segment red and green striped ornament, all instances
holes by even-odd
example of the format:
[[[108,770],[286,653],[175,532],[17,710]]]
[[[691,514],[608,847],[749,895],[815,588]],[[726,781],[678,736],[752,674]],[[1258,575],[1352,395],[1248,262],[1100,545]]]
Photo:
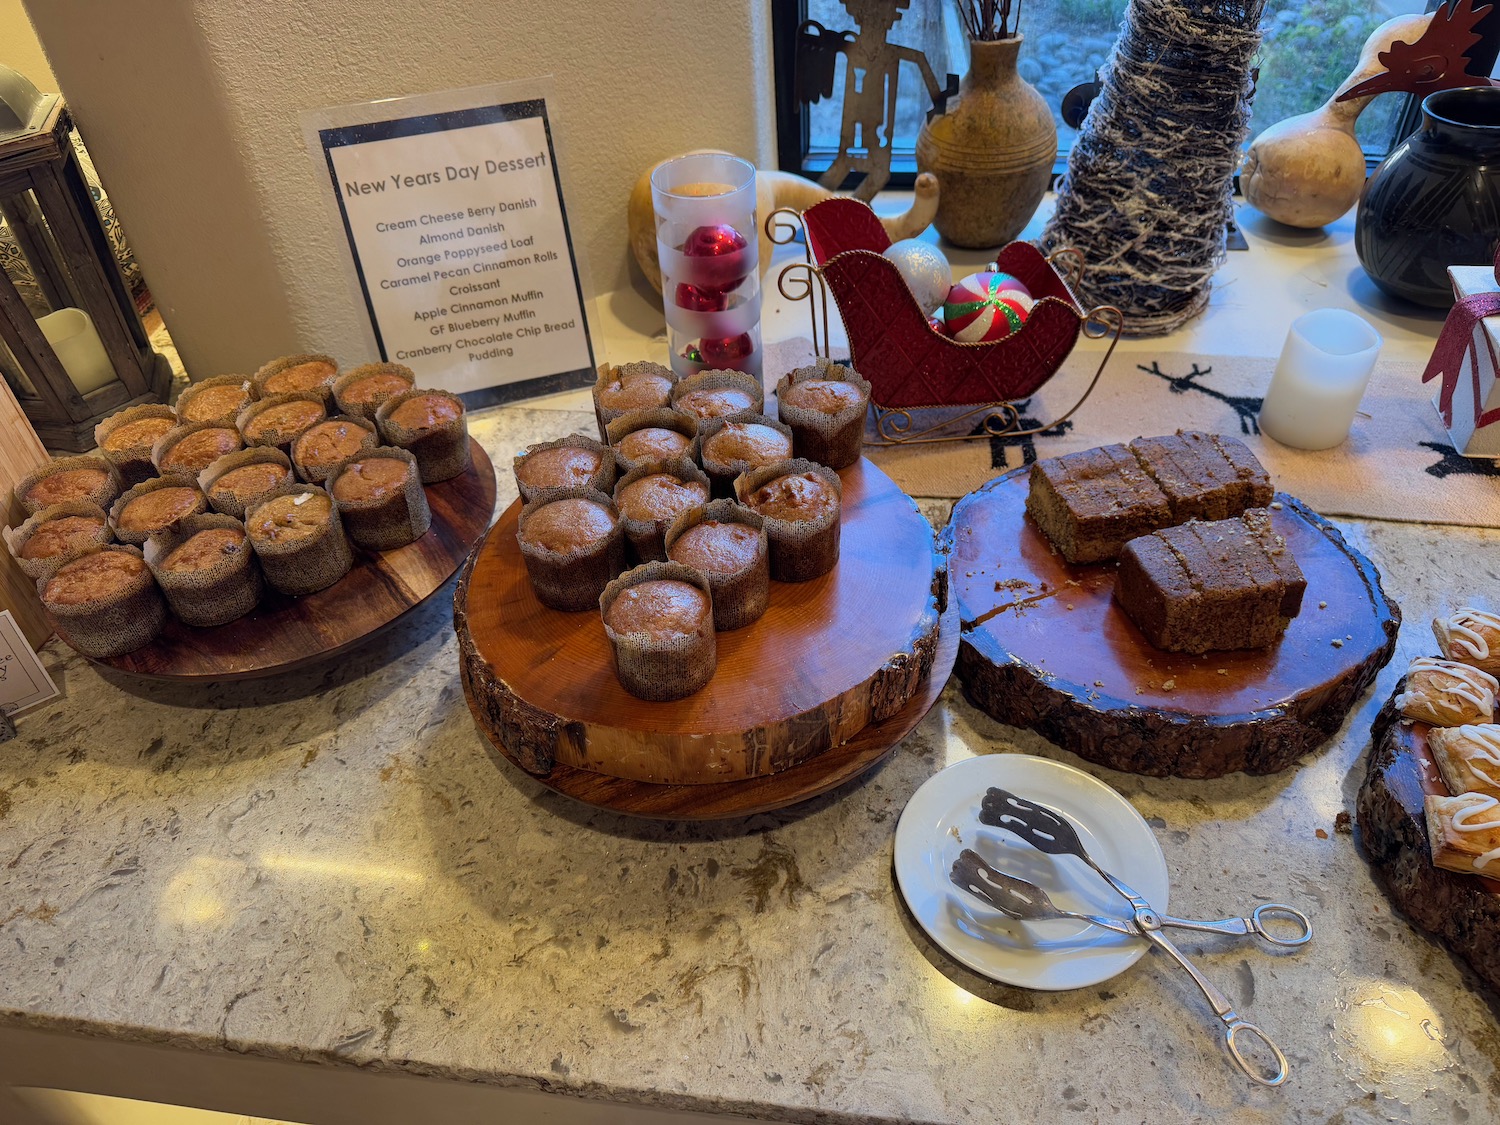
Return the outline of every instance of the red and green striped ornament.
[[[944,322],[948,336],[963,342],[987,342],[1003,339],[1019,329],[1025,322],[1034,303],[1027,287],[1015,276],[1002,272],[980,272],[968,276],[953,286],[944,305]]]

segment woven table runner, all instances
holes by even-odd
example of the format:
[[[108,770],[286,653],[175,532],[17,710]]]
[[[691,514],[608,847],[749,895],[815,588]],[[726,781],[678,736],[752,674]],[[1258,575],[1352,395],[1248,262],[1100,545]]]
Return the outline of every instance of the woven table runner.
[[[957,498],[1005,471],[1041,458],[1183,429],[1217,432],[1242,439],[1265,465],[1278,489],[1298,497],[1322,514],[1500,528],[1500,471],[1496,462],[1457,456],[1431,401],[1437,384],[1421,384],[1421,364],[1381,362],[1375,371],[1348,441],[1332,450],[1309,452],[1290,448],[1260,434],[1256,418],[1275,363],[1273,358],[1206,356],[1167,352],[1154,357],[1117,352],[1092,395],[1071,419],[1033,436],[880,448],[867,445],[866,454],[912,496]],[[1099,361],[1097,347],[1082,345],[1039,392],[1020,404],[1024,424],[1034,427],[1058,416],[1078,399]],[[812,343],[803,337],[771,345],[766,348],[767,391],[785,371],[811,361]],[[914,411],[913,430],[931,422]],[[977,430],[978,415],[967,424],[967,432]],[[876,440],[872,424],[865,438]]]

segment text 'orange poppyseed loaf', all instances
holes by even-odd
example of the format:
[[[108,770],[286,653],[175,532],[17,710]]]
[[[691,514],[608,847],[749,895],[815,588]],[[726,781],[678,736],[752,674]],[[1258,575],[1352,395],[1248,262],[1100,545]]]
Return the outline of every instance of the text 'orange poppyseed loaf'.
[[[1270,503],[1275,494],[1267,473],[1243,443],[1225,436],[1189,431],[1160,437],[1138,438],[1125,445],[1111,445],[1039,461],[1032,466],[1027,511],[1070,564],[1102,562],[1115,558],[1128,540],[1192,519],[1222,520]]]

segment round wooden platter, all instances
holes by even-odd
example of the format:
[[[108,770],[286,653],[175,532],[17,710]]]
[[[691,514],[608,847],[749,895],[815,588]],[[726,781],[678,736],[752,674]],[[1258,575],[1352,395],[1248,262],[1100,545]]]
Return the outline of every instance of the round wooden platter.
[[[1110,768],[1154,776],[1215,777],[1237,771],[1262,774],[1284,770],[1338,729],[1349,709],[1393,653],[1401,613],[1382,590],[1375,566],[1346,543],[1337,529],[1298,501],[1281,493],[1272,512],[1274,531],[1285,538],[1308,582],[1301,610],[1279,642],[1269,648],[1195,655],[1164,652],[1151,645],[1113,599],[1114,565],[1068,565],[1025,512],[1029,469],[1020,468],[993,481],[958,502],[946,532],[953,596],[960,613],[961,640],[956,669],[972,702],[1002,722],[1037,731],[1064,748]]]
[[[586,801],[621,811],[674,818],[723,817],[787,805],[838,784],[878,761],[926,713],[948,675],[955,649],[939,645],[945,576],[929,525],[911,500],[867,460],[844,470],[840,561],[831,572],[808,583],[772,583],[769,610],[753,625],[717,636],[718,670],[708,686],[683,701],[645,702],[625,693],[615,674],[612,652],[597,612],[560,613],[537,602],[515,539],[519,504],[507,509],[467,564],[455,595],[455,621],[465,693],[478,725],[498,751],[546,784]]]
[[[1404,678],[1374,720],[1366,775],[1357,796],[1357,815],[1363,849],[1392,901],[1412,924],[1439,939],[1494,989],[1500,990],[1500,881],[1448,871],[1433,865],[1426,829],[1424,797],[1449,794],[1427,746],[1428,724],[1403,719],[1392,702],[1404,688]]]
[[[356,550],[353,569],[330,588],[295,599],[269,590],[259,606],[247,616],[218,627],[192,628],[172,618],[155,641],[128,654],[97,662],[142,677],[189,681],[253,679],[291,671],[345,652],[396,621],[446,584],[489,525],[495,507],[496,486],[493,466],[484,450],[471,438],[471,465],[458,477],[425,487],[433,518],[429,532],[410,545],[384,553]]]

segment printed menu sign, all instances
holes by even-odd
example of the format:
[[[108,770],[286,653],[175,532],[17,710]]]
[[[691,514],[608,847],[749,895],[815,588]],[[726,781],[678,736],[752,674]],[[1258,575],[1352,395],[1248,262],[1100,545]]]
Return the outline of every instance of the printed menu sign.
[[[379,351],[384,359],[412,367],[422,383],[461,393],[503,388],[483,398],[492,402],[592,383],[593,355],[586,322],[583,290],[573,252],[544,98],[317,129]],[[389,111],[388,103],[367,107]]]
[[[11,714],[47,702],[61,694],[35,652],[26,641],[10,610],[0,611],[0,712]]]

